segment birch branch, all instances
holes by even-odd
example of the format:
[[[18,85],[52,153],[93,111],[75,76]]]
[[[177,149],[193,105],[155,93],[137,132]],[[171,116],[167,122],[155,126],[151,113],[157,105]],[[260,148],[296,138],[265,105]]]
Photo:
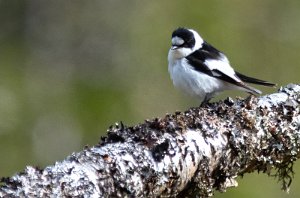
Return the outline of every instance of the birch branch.
[[[8,178],[2,178],[0,197],[160,197],[205,197],[212,196],[215,189],[224,192],[229,187],[237,186],[236,177],[255,171],[263,172],[271,176],[275,175],[281,182],[283,190],[288,190],[293,176],[293,162],[299,158],[300,138],[300,117],[299,113],[300,93],[300,85],[289,84],[276,93],[258,98],[250,97],[233,101],[231,98],[199,108],[192,108],[184,112],[177,112],[161,118],[146,120],[143,124],[127,127],[120,123],[108,129],[107,137],[102,137],[99,144],[69,156],[64,160],[44,169],[28,166],[23,172]]]

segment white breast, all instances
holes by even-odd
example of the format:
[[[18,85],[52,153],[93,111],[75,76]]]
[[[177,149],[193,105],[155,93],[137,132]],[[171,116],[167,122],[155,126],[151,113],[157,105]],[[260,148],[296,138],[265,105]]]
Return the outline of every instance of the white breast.
[[[173,81],[174,86],[182,90],[189,95],[197,97],[200,101],[204,101],[203,100],[207,94],[209,98],[216,94],[218,92],[224,89],[224,86],[226,86],[223,81],[220,80],[203,73],[196,71],[190,66],[188,64],[185,59],[178,59],[171,62],[169,62],[168,69],[171,77]]]

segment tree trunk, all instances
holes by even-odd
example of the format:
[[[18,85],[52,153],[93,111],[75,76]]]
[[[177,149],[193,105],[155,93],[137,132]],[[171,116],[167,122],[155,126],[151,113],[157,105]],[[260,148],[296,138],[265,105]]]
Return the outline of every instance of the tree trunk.
[[[69,156],[64,160],[44,169],[39,169],[35,167],[27,167],[23,172],[9,178],[2,178],[2,184],[0,188],[0,197],[9,197],[160,197],[203,197],[212,196],[214,190],[224,191],[229,187],[237,186],[236,177],[256,170],[270,175],[270,170],[275,170],[278,178],[282,183],[283,190],[288,190],[293,174],[292,166],[294,161],[299,157],[300,139],[300,118],[299,114],[300,86],[291,84],[283,88],[277,93],[256,98],[251,96],[243,100],[239,99],[235,101],[229,98],[221,102],[208,104],[204,107],[192,108],[184,112],[180,112],[151,120],[146,120],[143,124],[127,127],[120,123],[109,128],[107,136],[102,138],[99,144]]]

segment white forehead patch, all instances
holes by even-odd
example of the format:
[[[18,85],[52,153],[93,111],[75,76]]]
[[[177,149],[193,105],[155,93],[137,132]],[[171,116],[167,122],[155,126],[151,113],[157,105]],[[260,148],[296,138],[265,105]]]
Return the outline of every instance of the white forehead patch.
[[[172,45],[176,46],[180,46],[180,45],[184,44],[184,40],[181,38],[176,36],[172,38]]]

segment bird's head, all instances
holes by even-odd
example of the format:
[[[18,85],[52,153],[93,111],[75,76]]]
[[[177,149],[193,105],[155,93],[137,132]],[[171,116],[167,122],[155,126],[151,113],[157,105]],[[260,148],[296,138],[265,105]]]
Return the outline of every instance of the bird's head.
[[[178,59],[184,58],[192,53],[196,50],[202,47],[203,40],[199,34],[195,31],[191,29],[183,28],[177,28],[172,34],[172,45],[169,52],[169,58]]]

